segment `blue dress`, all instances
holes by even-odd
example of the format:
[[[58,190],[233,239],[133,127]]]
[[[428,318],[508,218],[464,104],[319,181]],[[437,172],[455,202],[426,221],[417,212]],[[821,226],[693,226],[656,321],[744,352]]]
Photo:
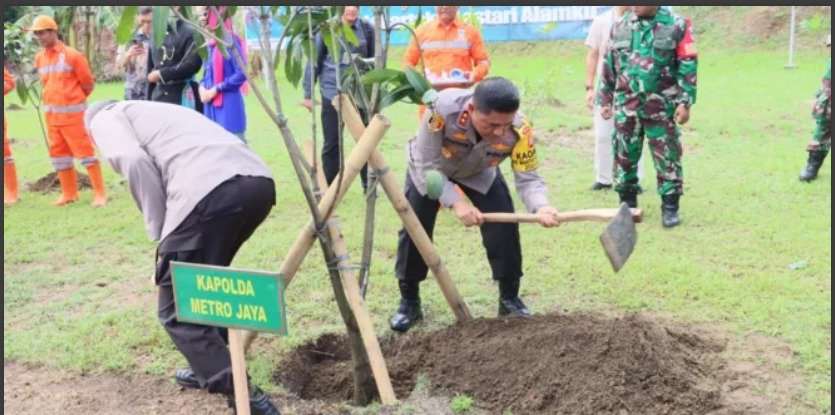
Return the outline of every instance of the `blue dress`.
[[[212,101],[204,104],[204,115],[222,126],[228,131],[242,138],[246,128],[246,118],[244,100],[240,89],[246,80],[246,71],[239,66],[237,60],[231,50],[227,51],[230,56],[223,58],[224,80],[216,85],[214,81],[214,74],[213,55],[216,45],[210,45],[208,49],[209,56],[203,64],[204,73],[200,84],[207,89],[217,87],[218,93],[223,93],[222,105],[218,107],[214,105]],[[234,36],[234,43],[239,53],[243,56],[243,50],[239,39]]]

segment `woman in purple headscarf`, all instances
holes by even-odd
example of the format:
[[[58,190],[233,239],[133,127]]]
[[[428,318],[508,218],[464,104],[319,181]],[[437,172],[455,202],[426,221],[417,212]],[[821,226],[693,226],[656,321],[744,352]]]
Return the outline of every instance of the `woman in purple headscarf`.
[[[203,77],[201,81],[199,90],[200,98],[204,105],[204,115],[222,126],[228,131],[236,135],[245,143],[246,118],[244,101],[242,93],[245,93],[247,81],[245,67],[240,66],[231,48],[227,48],[228,57],[224,57],[215,40],[211,38],[208,42],[208,57],[203,64]],[[241,37],[234,33],[231,18],[227,18],[223,23],[227,33],[227,44],[233,45],[243,59],[245,65],[247,60],[244,42]],[[209,30],[214,30],[220,23],[221,18],[218,13],[224,14],[226,7],[205,7],[202,20]]]

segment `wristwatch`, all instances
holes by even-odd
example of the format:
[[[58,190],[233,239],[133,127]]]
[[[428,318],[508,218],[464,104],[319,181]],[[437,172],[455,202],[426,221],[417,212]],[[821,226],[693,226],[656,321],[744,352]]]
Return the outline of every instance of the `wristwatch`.
[[[585,90],[588,91],[592,90],[594,86],[586,84],[588,85],[585,85]]]

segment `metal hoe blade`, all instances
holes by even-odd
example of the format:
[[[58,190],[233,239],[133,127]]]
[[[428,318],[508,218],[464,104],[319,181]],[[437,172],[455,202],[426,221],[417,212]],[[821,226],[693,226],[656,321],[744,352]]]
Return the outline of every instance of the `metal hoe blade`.
[[[603,232],[600,236],[600,240],[604,250],[615,272],[618,272],[623,266],[633,251],[637,241],[637,234],[635,224],[633,220],[631,212],[626,203],[621,203],[620,207],[616,215],[609,223]]]

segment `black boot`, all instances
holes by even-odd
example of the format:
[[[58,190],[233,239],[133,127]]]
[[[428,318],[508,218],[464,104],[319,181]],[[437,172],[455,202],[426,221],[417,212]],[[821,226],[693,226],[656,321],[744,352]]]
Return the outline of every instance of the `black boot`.
[[[251,386],[250,394],[249,401],[251,415],[281,415],[280,411],[277,408],[269,399],[267,395],[257,386]],[[234,395],[226,397],[228,406],[232,408],[232,414],[237,415],[236,401]]]
[[[818,150],[816,151],[809,151],[807,165],[801,172],[799,178],[802,181],[809,182],[816,179],[819,171],[827,154],[827,153],[823,151]]]
[[[629,208],[638,208],[637,199],[637,191],[624,191],[619,193],[619,204],[626,202]]]
[[[531,314],[527,307],[518,296],[520,283],[519,279],[506,280],[499,280],[500,292],[500,296],[498,308],[498,316],[530,316]]]
[[[662,215],[662,223],[663,227],[668,228],[674,227],[680,225],[680,219],[678,214],[680,194],[673,194],[671,195],[666,195],[662,196],[662,203],[661,207]]]
[[[390,318],[390,328],[395,331],[402,332],[406,332],[417,322],[423,319],[420,303],[419,292],[419,282],[399,281],[399,286],[402,297],[398,308],[395,314]]]

